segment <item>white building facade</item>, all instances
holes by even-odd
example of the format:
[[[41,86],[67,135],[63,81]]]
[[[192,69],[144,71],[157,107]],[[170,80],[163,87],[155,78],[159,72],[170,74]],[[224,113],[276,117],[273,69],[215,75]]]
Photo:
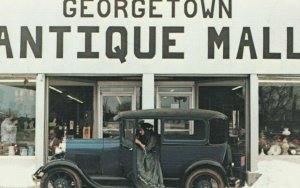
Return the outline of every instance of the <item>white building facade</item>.
[[[105,134],[113,132],[116,127],[111,117],[119,111],[158,108],[202,108],[221,111],[229,117],[231,130],[229,137],[236,151],[246,156],[246,170],[249,175],[257,170],[258,157],[263,152],[271,157],[300,157],[300,121],[297,117],[300,108],[300,41],[299,11],[300,3],[296,0],[283,1],[275,0],[248,0],[244,1],[218,0],[213,1],[187,0],[182,1],[152,0],[109,1],[105,0],[1,0],[0,5],[0,117],[1,122],[11,113],[18,121],[16,142],[1,141],[0,154],[0,187],[29,187],[34,185],[31,176],[39,167],[47,162],[47,158],[51,155],[49,133],[52,128],[67,127],[68,139],[79,138],[103,138]],[[289,142],[289,149],[285,151],[282,146],[284,138]],[[272,145],[280,145],[280,152],[273,151]],[[84,127],[89,127],[89,134],[85,135],[83,131]],[[9,152],[10,146],[15,146],[14,154]]]

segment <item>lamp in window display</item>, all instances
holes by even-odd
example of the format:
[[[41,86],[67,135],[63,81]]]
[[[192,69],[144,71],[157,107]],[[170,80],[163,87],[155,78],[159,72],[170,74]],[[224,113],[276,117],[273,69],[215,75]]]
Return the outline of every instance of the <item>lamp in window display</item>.
[[[292,133],[289,131],[289,128],[284,128],[283,133],[282,131],[282,135],[287,136],[288,136]]]

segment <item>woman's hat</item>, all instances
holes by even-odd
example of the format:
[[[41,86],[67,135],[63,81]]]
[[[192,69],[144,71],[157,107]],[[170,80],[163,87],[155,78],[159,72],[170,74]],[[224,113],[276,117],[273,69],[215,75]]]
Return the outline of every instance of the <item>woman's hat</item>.
[[[141,126],[142,129],[147,130],[152,130],[153,129],[153,125],[152,125],[149,123],[142,123]]]

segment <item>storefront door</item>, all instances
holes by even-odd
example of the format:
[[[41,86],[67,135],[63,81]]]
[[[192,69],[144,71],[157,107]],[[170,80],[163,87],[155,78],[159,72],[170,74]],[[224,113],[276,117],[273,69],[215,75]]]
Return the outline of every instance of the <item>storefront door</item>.
[[[242,78],[221,78],[223,79],[212,78],[214,79],[198,82],[198,108],[205,109],[213,110],[221,112],[227,115],[229,119],[229,130],[230,128],[229,137],[229,141],[234,151],[240,153],[245,153],[246,145],[246,100],[246,95],[247,91],[246,86],[246,79]]]
[[[114,121],[113,118],[119,112],[123,111],[136,110],[136,100],[135,88],[120,88],[116,91],[110,88],[104,88],[106,89],[102,89],[100,96],[100,127],[102,127],[102,133],[103,137],[110,137],[119,136],[119,123]]]

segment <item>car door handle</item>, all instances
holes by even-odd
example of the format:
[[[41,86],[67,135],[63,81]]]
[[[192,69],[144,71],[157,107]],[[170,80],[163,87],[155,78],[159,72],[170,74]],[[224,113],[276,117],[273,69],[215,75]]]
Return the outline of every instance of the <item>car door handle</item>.
[[[128,146],[124,145],[122,146],[130,151],[132,151],[134,149]]]

